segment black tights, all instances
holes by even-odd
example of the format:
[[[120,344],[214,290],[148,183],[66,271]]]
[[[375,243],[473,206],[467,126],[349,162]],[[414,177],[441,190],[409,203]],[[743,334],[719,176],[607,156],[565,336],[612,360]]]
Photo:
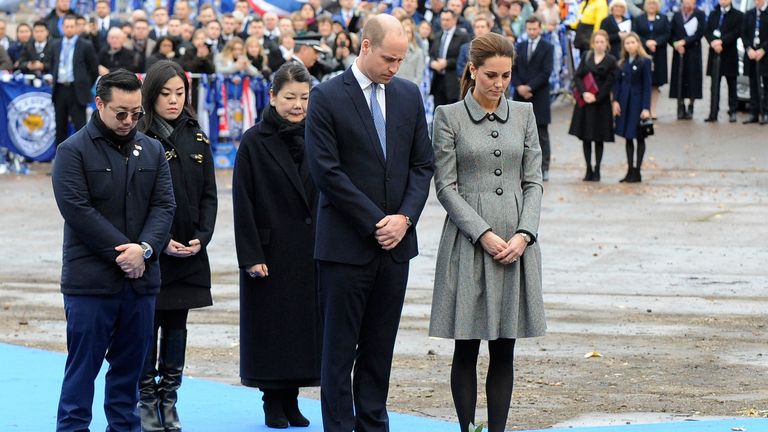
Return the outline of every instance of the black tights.
[[[488,409],[488,432],[504,432],[509,410],[514,381],[514,355],[515,339],[499,339],[488,342],[489,347],[490,359],[486,383],[486,390]],[[451,388],[461,431],[466,432],[470,423],[474,424],[477,396],[477,361],[480,344],[480,340],[456,340],[451,373]]]
[[[595,141],[595,164],[594,166],[596,170],[599,170],[601,162],[603,156],[604,144],[602,141]],[[586,140],[582,142],[583,146],[583,151],[587,167],[590,168],[592,167],[591,162],[591,153],[592,147],[591,145],[592,141],[586,141]]]
[[[633,160],[635,152],[635,148],[632,139],[626,139],[626,152],[628,164],[628,169],[637,168],[641,168],[646,146],[644,138],[637,137],[637,150],[636,165],[633,165]]]

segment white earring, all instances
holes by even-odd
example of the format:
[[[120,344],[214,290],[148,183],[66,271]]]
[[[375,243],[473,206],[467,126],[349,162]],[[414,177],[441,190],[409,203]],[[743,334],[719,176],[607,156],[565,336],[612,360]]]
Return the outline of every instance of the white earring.
[[[475,80],[475,75],[473,74],[471,74],[471,80]]]

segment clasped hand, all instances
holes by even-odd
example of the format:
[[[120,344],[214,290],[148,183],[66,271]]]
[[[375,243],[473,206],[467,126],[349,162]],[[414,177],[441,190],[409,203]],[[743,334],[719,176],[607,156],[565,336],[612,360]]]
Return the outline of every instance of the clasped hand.
[[[522,255],[527,247],[527,243],[521,234],[515,234],[509,241],[505,241],[500,237],[491,231],[487,231],[480,239],[480,244],[488,254],[492,256],[494,260],[506,265],[517,261]]]
[[[145,270],[145,265],[142,248],[139,244],[133,243],[119,245],[114,249],[120,253],[115,261],[128,278],[133,279],[137,279],[142,277]]]
[[[375,238],[384,250],[392,250],[398,245],[405,235],[408,228],[406,217],[403,215],[395,214],[397,215],[387,215],[376,224]]]
[[[185,246],[185,245],[172,239],[171,239],[168,244],[164,252],[168,255],[176,257],[183,258],[191,256],[197,254],[201,249],[201,244],[199,239],[194,239],[189,241],[189,246]]]

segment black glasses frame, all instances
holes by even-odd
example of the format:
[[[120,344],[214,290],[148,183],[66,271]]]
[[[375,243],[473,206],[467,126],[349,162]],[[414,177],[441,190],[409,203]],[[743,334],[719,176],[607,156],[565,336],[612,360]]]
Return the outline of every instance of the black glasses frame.
[[[118,121],[122,121],[126,120],[130,115],[133,122],[139,121],[140,119],[144,117],[145,113],[144,111],[138,111],[134,112],[122,111],[119,112],[110,107],[109,107],[112,112],[115,113],[115,117]]]

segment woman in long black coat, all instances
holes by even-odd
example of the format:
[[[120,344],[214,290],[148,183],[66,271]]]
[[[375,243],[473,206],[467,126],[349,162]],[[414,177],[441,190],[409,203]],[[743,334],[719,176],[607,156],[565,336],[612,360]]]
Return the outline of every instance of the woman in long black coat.
[[[653,67],[652,74],[651,116],[656,119],[656,109],[660,92],[660,87],[668,83],[668,65],[667,46],[671,32],[670,24],[666,16],[659,13],[661,7],[658,0],[646,0],[644,6],[645,13],[634,18],[632,27],[632,31],[638,34],[642,41],[644,48],[648,54],[652,56]]]
[[[211,272],[206,248],[212,238],[217,212],[217,192],[213,160],[210,142],[198,125],[188,99],[189,85],[185,73],[178,64],[168,60],[161,60],[149,68],[142,87],[145,116],[140,129],[149,136],[159,140],[164,147],[171,174],[176,205],[174,220],[165,251],[159,251],[162,281],[161,290],[156,299],[155,326],[155,342],[149,350],[140,382],[140,398],[139,407],[143,431],[171,431],[182,430],[176,409],[177,391],[181,384],[187,336],[186,323],[189,309],[211,306]],[[157,338],[158,329],[161,333],[158,356]]]
[[[695,0],[683,0],[681,10],[675,13],[672,20],[670,43],[674,48],[673,53],[670,89],[670,98],[678,100],[677,119],[693,119],[694,99],[702,99],[703,73],[703,66],[701,40],[704,35],[704,31],[706,27],[706,17],[703,11],[696,9]],[[684,99],[689,99],[689,106],[685,106]]]
[[[576,71],[574,82],[586,103],[583,107],[575,105],[569,130],[569,134],[576,136],[582,141],[584,155],[587,168],[583,181],[600,181],[600,168],[603,152],[604,142],[614,142],[611,100],[611,89],[615,80],[617,60],[608,52],[608,34],[603,30],[599,30],[592,35],[592,49],[588,52]],[[584,79],[590,72],[593,76],[598,88],[597,94],[588,93],[584,85]],[[592,141],[595,148],[595,162],[594,169],[591,163]]]
[[[625,0],[613,0],[609,5],[609,16],[603,19],[600,25],[600,29],[605,30],[609,36],[610,52],[616,59],[620,59],[622,47],[621,41],[624,35],[626,35],[631,28],[629,25],[623,32],[621,26],[632,24],[631,21],[625,17],[627,10],[627,6]]]
[[[259,123],[244,133],[236,159],[233,181],[233,198],[235,222],[235,236],[240,273],[241,381],[243,385],[260,388],[263,393],[265,420],[268,427],[308,426],[309,421],[300,414],[297,402],[298,388],[319,385],[321,338],[319,306],[315,283],[313,258],[316,204],[318,193],[309,174],[304,148],[304,122],[311,77],[302,65],[291,61],[281,66],[273,76],[270,104]]]

